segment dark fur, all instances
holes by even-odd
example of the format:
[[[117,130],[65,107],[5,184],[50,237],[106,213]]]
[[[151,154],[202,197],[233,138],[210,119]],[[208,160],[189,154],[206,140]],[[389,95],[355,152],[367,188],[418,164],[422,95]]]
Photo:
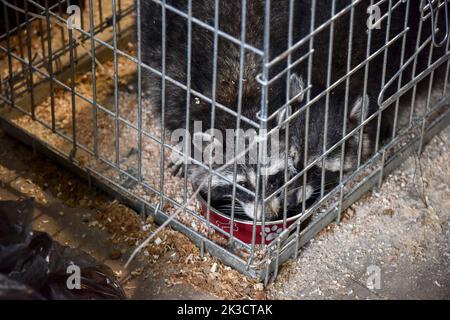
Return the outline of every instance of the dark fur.
[[[228,40],[219,37],[217,65],[217,88],[216,101],[237,112],[240,47]],[[192,22],[191,84],[192,88],[208,97],[212,97],[213,33]],[[166,9],[166,75],[186,84],[187,58],[187,20]],[[161,7],[152,1],[141,1],[143,14],[142,25],[143,39],[142,37],[143,60],[153,68],[161,70]],[[262,60],[254,53],[246,50],[243,74],[245,80],[243,88],[242,115],[256,121],[256,114],[260,109],[261,89],[256,77],[261,71]],[[186,119],[186,91],[166,81],[166,93],[165,124],[167,129],[172,130],[183,127]],[[271,56],[275,56],[287,48],[288,23],[286,18],[288,14],[288,0],[277,1],[272,11]],[[250,0],[247,5],[247,25],[246,42],[258,48],[263,49],[264,19],[264,1]],[[220,0],[220,30],[240,39],[240,1],[224,1]],[[195,18],[214,26],[214,0],[192,0],[192,11]],[[191,95],[190,108],[190,125],[195,120],[202,120],[204,129],[210,127],[211,105],[203,100],[197,105],[193,95]],[[157,106],[161,106],[161,77],[148,72],[146,79],[147,87]],[[285,81],[278,86],[271,89],[270,101],[271,113],[285,101]],[[224,128],[231,129],[235,127],[236,117],[217,108],[215,128]],[[186,13],[187,1],[166,1]],[[161,113],[160,107],[154,107],[156,112]],[[241,127],[248,128],[245,122],[241,122]]]
[[[327,149],[343,138],[343,124],[347,124],[347,133],[356,127],[360,121],[357,116],[350,116],[352,110],[358,110],[357,101],[363,96],[364,67],[350,77],[348,93],[345,81],[330,92],[329,99]],[[201,99],[196,101],[195,96],[190,94],[189,112],[186,112],[186,91],[166,80],[165,108],[163,122],[168,131],[187,127],[192,130],[193,121],[202,121],[204,131],[211,126],[211,104]],[[216,101],[234,111],[238,111],[238,96],[240,47],[219,35],[217,63],[217,84]],[[192,22],[191,61],[191,88],[208,97],[212,97],[213,53],[213,33]],[[166,75],[182,83],[187,84],[188,20],[166,9]],[[152,1],[141,1],[143,62],[158,71],[162,71],[161,58],[162,13],[160,5]],[[314,56],[310,83],[307,83],[308,59],[292,69],[292,73],[302,77],[305,83],[312,85],[310,96],[311,100],[327,88],[328,53],[330,44],[330,28],[328,27],[314,36]],[[261,108],[261,86],[255,79],[262,71],[263,62],[259,56],[246,49],[241,115],[257,122],[256,114]],[[270,60],[284,52],[288,47],[289,0],[272,1],[270,21]],[[330,85],[347,74],[347,65],[350,11],[334,22],[333,51]],[[368,6],[371,2],[363,1],[354,7],[354,20],[351,70],[366,59]],[[325,116],[325,96],[310,107],[308,159],[319,156],[323,151]],[[264,49],[264,0],[249,0],[247,4],[246,43],[258,48]],[[241,30],[241,1],[233,0],[228,1],[220,0],[219,29],[239,40]],[[377,98],[381,88],[385,54],[381,53],[370,62],[367,89],[368,103],[366,117],[378,110]],[[291,156],[295,159],[297,172],[303,168],[305,149],[305,113],[301,113],[290,125]],[[311,11],[312,0],[294,1],[293,30],[292,42],[296,43],[310,33]],[[409,22],[410,31],[406,34],[405,61],[415,50],[420,13],[418,1],[410,1]],[[145,91],[154,104],[153,111],[162,116],[161,76],[148,71],[145,75]],[[286,75],[269,86],[268,95],[268,116],[278,110],[286,101]],[[214,0],[192,0],[192,16],[214,27]],[[389,48],[385,78],[387,82],[399,68],[402,38]],[[389,41],[403,30],[406,4],[402,4],[392,12]],[[377,118],[364,128],[364,141],[363,160],[373,152],[377,129]],[[315,29],[331,18],[331,0],[316,0]],[[236,117],[216,107],[215,127],[222,131],[236,128]],[[359,132],[346,142],[346,170],[355,168],[359,137]],[[380,141],[386,141],[392,134],[393,105],[382,114]],[[385,44],[387,20],[385,19],[380,30],[372,30],[371,55]],[[266,197],[285,183],[284,174],[277,173],[275,180],[267,185]],[[291,53],[293,63],[308,51],[308,42]],[[213,197],[231,196],[231,186],[224,186],[213,191]],[[419,57],[417,74],[425,68],[429,50],[425,49]],[[270,69],[270,78],[276,75],[288,65],[285,59]],[[168,0],[167,3],[187,13],[187,1]],[[431,26],[428,19],[423,25],[422,40],[430,35]],[[349,5],[352,1],[336,1],[336,13]],[[404,71],[402,86],[411,80],[411,67]],[[320,176],[317,172],[308,177],[309,184],[316,186]],[[386,92],[385,99],[396,91],[397,82]],[[293,113],[299,109],[306,100],[291,105]],[[338,148],[328,158],[339,156],[342,149]],[[382,15],[386,12],[388,4],[384,2],[381,8]],[[239,127],[246,129],[251,127],[242,120]],[[348,111],[344,112],[346,94],[348,94]],[[435,49],[435,58],[442,54],[442,49]],[[237,193],[246,201],[251,201],[246,195]],[[271,121],[269,128],[275,125],[277,121]],[[296,172],[289,172],[289,177],[293,176]],[[401,99],[408,100],[408,94]],[[239,168],[244,172],[249,168]]]
[[[171,131],[188,126],[190,131],[194,121],[202,121],[203,131],[211,128],[211,104],[203,100],[196,100],[194,95],[190,94],[189,121],[186,121],[186,91],[166,80],[164,120],[165,128]],[[217,84],[216,101],[233,111],[238,112],[240,46],[219,36],[217,60]],[[191,88],[208,97],[212,97],[213,69],[213,33],[192,22],[191,63]],[[166,75],[184,84],[187,82],[187,31],[188,27],[187,20],[166,9]],[[161,6],[151,1],[141,1],[143,61],[154,69],[162,70],[161,53],[162,17]],[[261,73],[262,60],[260,56],[246,49],[243,73],[243,85],[241,115],[259,123],[256,116],[261,107],[261,86],[256,80],[257,75]],[[272,8],[271,17],[270,51],[272,58],[287,49],[288,21],[288,0],[281,0]],[[262,50],[264,30],[264,1],[252,0],[247,2],[246,43]],[[240,40],[241,24],[241,1],[220,1],[220,30]],[[153,111],[162,116],[161,77],[151,72],[147,72],[145,77],[146,91],[154,106]],[[214,25],[214,1],[206,0],[192,0],[192,13],[194,17],[212,26]],[[286,80],[270,88],[269,97],[269,115],[278,109],[286,100]],[[237,120],[235,116],[216,107],[214,127],[225,133],[225,129],[237,129]],[[231,186],[219,186],[212,191],[213,199],[231,195]],[[187,13],[187,1],[167,1],[167,3]],[[237,189],[237,197],[244,202],[251,202],[253,198]],[[244,173],[249,170],[256,170],[255,166],[240,166],[237,171]],[[244,121],[240,121],[239,127],[246,130],[252,127]],[[274,74],[282,69],[285,65],[281,64],[270,71]],[[277,188],[284,183],[284,179],[277,184]],[[273,128],[274,120],[268,126]],[[254,192],[253,187],[248,188]],[[298,20],[301,15],[296,15]],[[266,190],[269,195],[271,190]]]
[[[360,119],[356,119],[349,116],[352,106],[363,93],[365,66],[349,77],[349,88],[346,92],[346,80],[330,92],[329,99],[327,149],[339,142],[343,137],[343,126],[346,121],[346,133],[350,132],[360,123]],[[403,37],[388,47],[386,65],[383,51],[368,63],[368,78],[367,93],[369,101],[366,118],[379,110],[377,99],[382,88],[383,68],[385,68],[385,83],[395,75],[400,68]],[[405,29],[405,18],[407,15],[409,30],[406,34],[404,63],[412,56],[416,49],[421,12],[418,1],[410,1],[409,12],[405,3],[392,10],[388,40],[391,40]],[[347,65],[350,19],[350,11],[334,22],[333,53],[330,84],[332,84],[347,74]],[[311,78],[311,99],[327,89],[328,52],[330,45],[330,28],[328,27],[314,37],[314,57]],[[367,8],[369,1],[363,1],[354,7],[354,20],[350,70],[362,63],[367,58],[367,42],[368,36],[366,24],[368,17]],[[308,158],[314,158],[323,154],[323,148],[326,98],[324,97],[310,107],[309,121]],[[303,168],[305,144],[305,112],[294,121],[294,133],[292,140],[295,150],[299,150],[298,167]],[[380,125],[379,148],[393,137],[394,103],[382,113]],[[378,116],[364,127],[363,141],[365,146],[362,156],[362,162],[374,152],[378,122]],[[385,17],[380,29],[373,29],[370,44],[370,54],[374,53],[385,45],[388,21]],[[359,139],[359,131],[346,142],[345,162],[356,168]],[[316,1],[316,26],[323,24],[331,17],[331,0]],[[430,47],[428,45],[417,58],[416,75],[427,69]],[[431,23],[429,19],[423,22],[420,44],[431,35]],[[412,63],[402,73],[402,86],[412,80]],[[434,80],[438,87],[442,85],[445,64],[435,72]],[[434,48],[432,63],[444,54],[445,45],[441,48]],[[400,107],[404,102],[408,108],[411,101],[411,90],[400,98]],[[397,92],[397,80],[385,93],[384,100]],[[336,13],[349,5],[351,1],[336,1]],[[428,88],[429,76],[418,85],[418,94]],[[309,22],[307,18],[301,26],[302,33],[309,34]],[[444,9],[440,10],[439,28],[444,31]],[[301,1],[299,4],[305,13],[311,5],[311,1]],[[388,0],[380,6],[382,16],[388,11]],[[342,148],[338,147],[328,158],[340,156]],[[348,112],[344,115],[344,110],[346,94],[348,94]],[[296,71],[307,76],[306,64],[302,70]],[[316,186],[320,179],[314,181]],[[392,1],[393,6],[398,1]]]

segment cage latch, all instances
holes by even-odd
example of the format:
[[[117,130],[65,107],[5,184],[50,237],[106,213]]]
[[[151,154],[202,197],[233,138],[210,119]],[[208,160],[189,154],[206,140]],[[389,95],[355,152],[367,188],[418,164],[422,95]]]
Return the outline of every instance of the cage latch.
[[[444,38],[439,42],[436,41],[438,28],[435,20],[437,16],[437,11],[435,15],[435,9],[433,6],[433,0],[428,0],[428,4],[430,12],[431,29],[432,37],[432,41],[434,46],[439,47],[443,46],[446,42],[448,38],[449,34],[449,26],[448,5],[448,0],[444,0],[444,9],[445,13],[444,17],[445,21],[445,27]],[[425,9],[423,5],[423,0],[422,0],[421,4],[422,16],[423,14]],[[437,10],[439,10],[439,3],[438,6]]]

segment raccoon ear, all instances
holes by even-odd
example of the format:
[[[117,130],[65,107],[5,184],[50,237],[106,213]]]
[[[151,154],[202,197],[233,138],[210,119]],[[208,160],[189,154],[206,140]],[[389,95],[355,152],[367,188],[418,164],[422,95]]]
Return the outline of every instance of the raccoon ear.
[[[292,107],[289,105],[285,107],[277,114],[277,124],[279,125],[285,121],[292,113]]]
[[[300,94],[305,88],[304,82],[302,76],[298,76],[295,72],[290,77],[290,98],[292,98],[298,95],[300,95],[296,98],[296,101],[300,102],[302,101],[304,97],[304,93]]]
[[[304,83],[302,77],[294,73],[290,77],[290,99],[298,95],[300,95],[295,99],[298,103],[302,101],[304,97],[304,93],[300,94],[304,89]],[[289,105],[285,107],[277,114],[277,124],[281,124],[283,122],[292,114],[292,107]]]
[[[349,115],[349,119],[350,121],[359,122],[362,115],[363,119],[367,119],[368,114],[370,99],[369,101],[369,97],[366,93],[365,95],[358,98],[352,107],[352,108]]]

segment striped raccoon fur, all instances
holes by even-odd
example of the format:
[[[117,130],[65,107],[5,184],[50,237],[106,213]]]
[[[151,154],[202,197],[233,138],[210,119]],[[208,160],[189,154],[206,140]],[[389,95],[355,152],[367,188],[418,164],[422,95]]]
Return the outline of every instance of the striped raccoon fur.
[[[271,66],[268,72],[269,79],[280,75],[268,85],[265,104],[261,103],[262,86],[257,79],[262,74],[264,41],[268,41],[268,52],[270,60],[289,50],[289,33],[293,45],[310,35],[313,0],[296,1],[280,0],[270,2],[270,31],[265,39],[265,0],[247,0],[245,8],[241,8],[242,1],[191,0],[191,9],[187,0],[166,0],[168,6],[164,11],[159,2],[141,0],[141,35],[142,59],[145,64],[159,72],[144,67],[145,94],[153,106],[151,111],[159,116],[166,130],[170,132],[184,128],[204,141],[223,144],[205,130],[213,128],[225,135],[225,131],[240,128],[244,130],[254,128],[250,122],[261,123],[257,116],[264,104],[268,116],[273,115],[267,123],[267,129],[279,128],[279,153],[273,154],[274,146],[268,145],[268,160],[264,169],[271,174],[261,175],[261,180],[257,182],[257,164],[237,163],[235,182],[239,185],[235,198],[246,218],[261,220],[264,212],[266,220],[281,219],[286,205],[288,215],[296,214],[304,201],[314,199],[320,184],[320,170],[324,167],[331,181],[324,184],[331,186],[341,168],[340,145],[312,168],[304,187],[298,173],[303,170],[305,153],[309,162],[322,155],[325,137],[327,150],[343,138],[343,127],[345,122],[347,134],[357,127],[361,121],[378,111],[377,97],[381,89],[382,78],[389,80],[400,67],[401,38],[390,46],[386,62],[383,52],[369,61],[367,88],[364,88],[365,66],[353,72],[348,82],[343,81],[320,98],[314,99],[347,73],[347,64],[350,18],[353,17],[351,70],[367,59],[369,1],[361,1],[334,20],[334,28],[331,65],[328,66],[329,49],[331,45],[330,25],[324,27],[313,36],[312,73],[308,75],[308,59],[292,65],[289,73],[283,71],[287,66],[287,58]],[[359,132],[350,137],[345,145],[344,171],[355,170],[360,144],[362,161],[373,153],[378,125],[376,118],[364,127],[361,142]],[[211,189],[212,203],[232,199],[234,167],[232,163],[221,171],[222,177],[213,174]],[[414,53],[420,17],[419,3],[409,1],[409,29],[406,36],[405,59]],[[333,0],[315,0],[314,28],[318,28],[332,17]],[[389,41],[403,30],[407,4],[402,2],[392,12],[389,30]],[[372,29],[369,55],[384,47],[388,22],[385,17],[380,23],[380,29]],[[208,175],[208,170],[197,164],[187,164],[187,173],[194,185],[199,185]],[[392,107],[381,113],[380,142],[392,134]],[[294,113],[313,99],[317,100],[309,108],[308,150],[305,150],[305,112],[301,112],[294,118],[289,118],[289,114]],[[295,62],[308,53],[310,41],[290,51],[290,60]],[[255,193],[261,200],[261,188],[256,188],[264,183],[266,197],[277,192],[263,207],[262,201],[255,201]],[[334,1],[335,14],[348,7],[353,1]],[[219,3],[217,24],[220,31],[215,49],[215,3]],[[240,68],[241,48],[239,42],[244,36],[246,45],[243,56],[243,69]],[[298,177],[287,189],[287,196],[280,188],[293,177]],[[201,121],[204,132],[194,133],[194,121]],[[422,34],[424,40],[430,33],[431,25],[424,23]],[[214,123],[212,123],[212,105],[205,97],[216,100]],[[403,84],[410,80],[410,68],[404,71]],[[245,34],[241,34],[243,9],[245,13]],[[290,9],[292,9],[292,31],[288,31]],[[236,112],[251,121],[241,120],[237,123]],[[387,12],[387,0],[380,7],[382,13]],[[202,96],[185,92],[188,87]],[[395,88],[389,88],[385,97],[393,93]],[[207,184],[203,184],[202,193],[207,194]],[[162,82],[160,73],[165,73],[166,81]],[[290,99],[290,106],[279,109]],[[419,67],[423,59],[426,55],[419,55]],[[187,17],[190,11],[193,17],[190,23]],[[213,169],[219,168],[221,164],[214,164]],[[217,73],[213,79],[215,63]]]

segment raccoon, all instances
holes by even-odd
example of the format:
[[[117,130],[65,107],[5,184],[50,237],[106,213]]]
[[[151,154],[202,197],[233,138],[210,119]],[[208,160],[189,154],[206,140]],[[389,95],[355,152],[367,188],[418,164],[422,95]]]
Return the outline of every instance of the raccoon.
[[[310,185],[316,194],[323,184],[329,189],[337,185],[340,171],[347,172],[353,171],[385,144],[391,140],[396,132],[394,126],[395,102],[346,139],[344,157],[341,161],[342,145],[338,143],[349,133],[379,110],[378,97],[384,85],[397,74],[409,57],[415,55],[417,42],[421,44],[431,37],[432,28],[446,30],[444,25],[446,10],[439,10],[440,18],[436,26],[432,26],[430,19],[419,22],[427,14],[424,10],[426,1],[417,1],[403,2],[387,1],[378,4],[381,15],[380,20],[369,32],[368,25],[371,9],[367,0],[356,3],[332,23],[334,31],[330,37],[330,25],[314,35],[314,54],[309,83],[311,100],[330,89],[328,93],[311,105],[309,109],[309,120],[306,126],[306,111],[293,120],[291,140],[292,154],[297,171],[302,171],[304,163],[310,163],[327,151],[335,147],[322,161],[317,161],[311,172]],[[333,15],[332,10],[334,2],[334,15],[348,8],[352,1],[300,1],[301,12],[308,12],[314,2],[316,6],[316,28],[330,20]],[[429,56],[431,42],[417,55],[415,76],[428,68],[428,64],[433,62],[445,53],[445,46],[434,47],[433,56]],[[401,83],[396,82],[387,88],[384,95],[385,99],[396,93],[397,85],[404,86],[413,78],[413,63],[403,68]],[[434,82],[439,85],[444,82],[445,66],[435,71]],[[411,103],[411,90],[400,97],[400,108]],[[428,89],[429,78],[425,78],[417,87],[417,94]],[[301,28],[306,35],[310,27],[310,20],[305,19]],[[303,77],[308,77],[307,65],[296,71]],[[325,170],[325,182],[318,172]],[[404,32],[404,38],[392,39]],[[329,62],[329,50],[332,50],[332,58]],[[353,19],[352,33],[350,31],[351,19]],[[389,43],[387,51],[382,50]],[[400,60],[404,51],[404,61]],[[349,53],[349,40],[352,45]],[[351,75],[345,78],[350,69]],[[390,19],[386,14],[391,11]],[[367,86],[363,86],[367,77]]]
[[[194,21],[189,28],[188,20],[179,12],[188,13],[188,1],[165,1],[171,7],[165,9],[165,45],[162,44],[163,22],[163,11],[160,5],[152,1],[141,1],[142,60],[150,67],[162,71],[162,52],[165,51],[165,75],[174,81],[165,81],[165,96],[161,94],[161,76],[147,71],[144,78],[145,93],[153,106],[152,112],[158,114],[169,132],[185,127],[193,134],[194,122],[199,121],[205,129],[213,128],[223,133],[227,130],[241,129],[245,132],[255,128],[247,119],[259,124],[258,113],[261,108],[261,86],[257,79],[262,70],[263,60],[259,52],[264,46],[264,22],[265,2],[260,0],[248,0],[245,8],[241,8],[241,1],[218,1],[218,29],[229,37],[218,36],[216,60],[214,60],[214,33],[211,28],[206,28],[197,22],[213,27],[215,22],[215,1],[207,0],[193,0],[191,10]],[[262,204],[255,205],[255,194],[258,183],[257,164],[245,162],[237,164],[236,181],[236,202],[241,207],[246,218],[262,220]],[[268,196],[285,184],[285,166],[288,179],[297,173],[285,145],[285,133],[283,129],[279,131],[279,153],[276,157],[270,155],[273,146],[268,146],[270,163],[266,164],[266,171],[271,173],[264,176],[266,186],[265,193]],[[289,1],[281,0],[271,10],[270,22],[272,26],[270,34],[270,47],[272,57],[287,49]],[[234,174],[234,165],[232,164],[222,170],[221,174],[226,180],[213,174],[211,189],[212,203],[232,198]],[[270,88],[269,101],[267,114],[271,115],[281,105],[286,101],[287,81]],[[216,81],[215,101],[226,108],[215,107],[215,122],[211,121],[212,107],[211,103],[192,94],[188,96],[185,89],[173,83],[176,81],[187,86],[189,76],[191,89],[208,97],[213,97],[213,80]],[[266,220],[279,219],[283,206],[282,196],[278,195],[265,206]],[[208,174],[208,170],[199,165],[190,164],[186,173],[194,185],[200,185]],[[240,68],[241,48],[238,42],[241,37],[241,15],[244,10],[246,16],[245,43],[258,50],[244,49],[243,54],[243,69]],[[293,74],[290,82],[292,98],[303,89],[301,81]],[[297,196],[298,192],[294,189],[288,202],[289,209],[303,200]],[[279,116],[268,122],[267,130],[274,128],[283,117]],[[206,131],[199,134],[203,141],[213,139]],[[216,62],[217,78],[213,78],[213,66]],[[240,72],[243,78],[241,94],[239,90]],[[238,125],[236,114],[243,115]],[[281,65],[271,72],[277,72],[285,66]],[[207,184],[200,192],[207,194]],[[215,170],[221,165],[214,165]]]
[[[262,220],[274,220],[283,217],[286,207],[288,215],[297,213],[303,202],[310,203],[316,198],[321,180],[321,169],[327,171],[326,178],[333,182],[341,169],[340,146],[313,167],[307,177],[307,184],[303,185],[301,175],[306,154],[310,162],[322,154],[325,139],[325,150],[335,146],[343,137],[344,123],[348,133],[365,119],[378,110],[377,98],[382,84],[382,78],[389,79],[400,67],[401,40],[389,47],[389,58],[386,63],[382,53],[369,61],[367,89],[362,87],[366,76],[364,67],[353,72],[349,80],[329,90],[329,94],[319,99],[310,107],[308,129],[308,149],[306,150],[306,119],[305,112],[289,117],[306,103],[326,90],[328,86],[347,74],[348,42],[352,34],[351,69],[364,62],[368,56],[385,45],[387,30],[391,36],[398,34],[404,29],[404,18],[408,14],[411,22],[406,41],[405,56],[414,51],[421,14],[418,4],[411,2],[408,13],[403,2],[393,11],[388,30],[386,19],[381,24],[381,28],[372,31],[369,51],[367,26],[369,2],[361,1],[341,16],[333,19],[334,32],[331,39],[329,26],[314,34],[312,73],[308,74],[308,59],[298,64],[309,51],[309,41],[288,53],[292,62],[287,73],[288,61],[282,58],[268,69],[268,78],[273,79],[264,93],[260,81],[264,63],[262,53],[266,47],[270,61],[286,52],[294,44],[309,36],[311,29],[311,8],[315,3],[314,28],[318,28],[355,1],[310,0],[300,1],[279,0],[271,4],[269,17],[266,16],[266,0],[248,0],[244,9],[241,1],[185,0],[167,0],[165,10],[157,1],[140,1],[142,61],[146,64],[143,80],[145,95],[153,107],[149,111],[158,114],[165,130],[172,132],[183,128],[208,145],[226,145],[232,141],[219,141],[207,129],[211,128],[224,134],[228,130],[252,130],[254,123],[261,123],[258,115],[262,108],[268,117],[267,130],[276,128],[279,135],[277,145],[268,144],[268,161],[263,168],[268,174],[258,175],[258,165],[240,162],[235,169],[233,164],[223,167],[220,176],[212,174],[211,183],[211,203],[221,203],[232,200],[234,181],[237,185],[235,199],[247,219]],[[359,146],[362,145],[361,159],[367,158],[374,149],[378,124],[375,119],[364,127],[363,134],[355,134],[347,140],[342,170],[348,171],[356,168]],[[201,183],[209,174],[207,166],[188,164],[186,172],[193,184],[202,186],[201,193],[207,194],[209,185]],[[387,137],[392,129],[392,111],[386,110],[382,113],[381,138]],[[255,202],[255,195],[262,199],[262,184],[265,196],[273,195],[264,207],[261,200]],[[194,133],[194,122],[200,122],[205,131]],[[266,17],[270,23],[270,33],[265,36]],[[350,15],[353,15],[353,32],[349,33]],[[380,12],[386,12],[388,3],[382,2]],[[175,163],[175,174],[184,165]],[[286,188],[282,188],[290,179],[297,179]],[[332,53],[331,65],[328,69],[329,49]],[[215,44],[215,26],[220,30]],[[245,14],[245,32],[241,32],[243,20]],[[292,11],[292,30],[288,25]],[[214,110],[210,99],[216,102]],[[213,170],[221,167],[214,163]],[[242,50],[240,42],[247,44]],[[167,77],[162,83],[162,74]],[[262,103],[263,92],[266,102]]]

